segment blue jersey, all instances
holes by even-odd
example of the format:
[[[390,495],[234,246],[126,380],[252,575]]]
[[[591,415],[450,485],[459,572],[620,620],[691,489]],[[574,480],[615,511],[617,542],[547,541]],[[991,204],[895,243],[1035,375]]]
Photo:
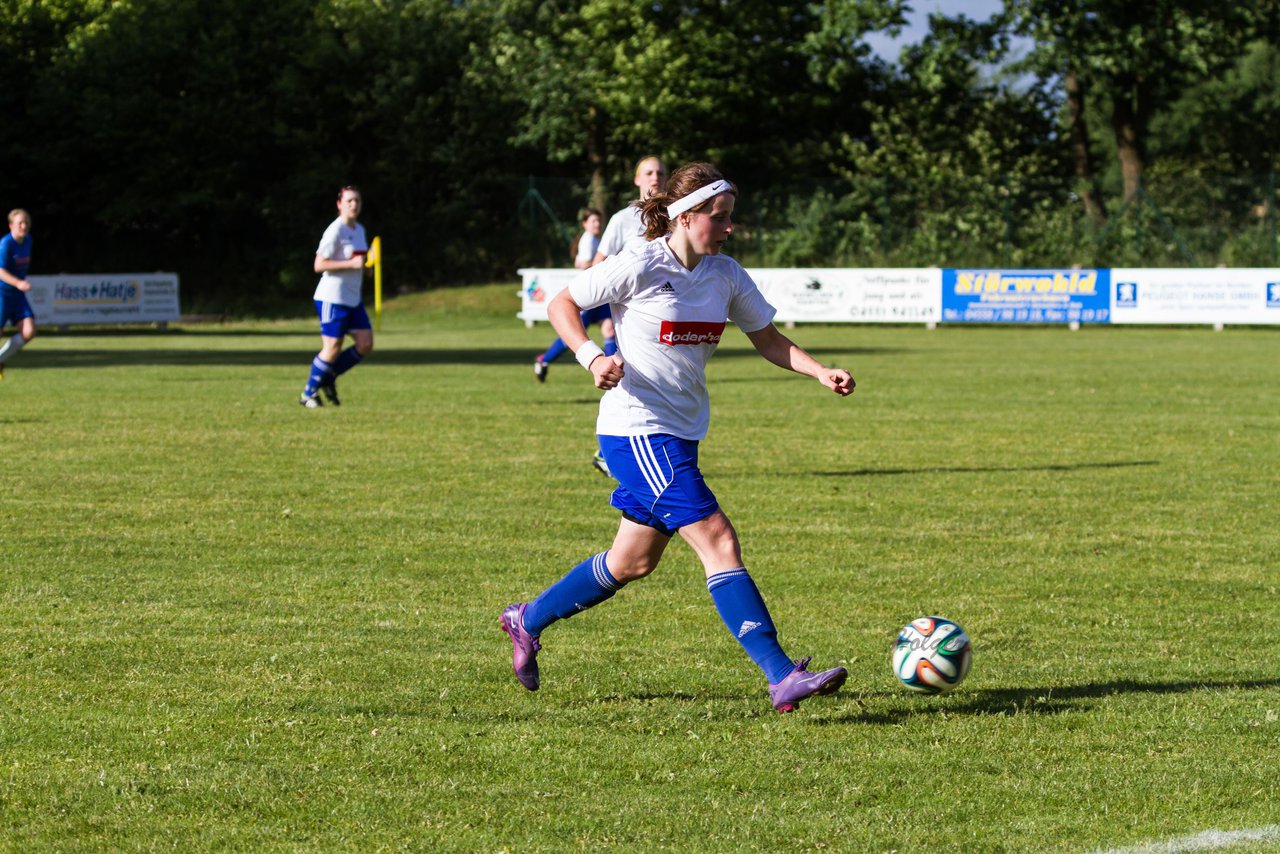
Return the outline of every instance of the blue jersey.
[[[19,279],[26,279],[30,265],[31,257],[32,238],[29,234],[21,244],[10,234],[6,234],[0,241],[0,267]],[[17,289],[5,282],[0,282],[4,289],[20,293]]]

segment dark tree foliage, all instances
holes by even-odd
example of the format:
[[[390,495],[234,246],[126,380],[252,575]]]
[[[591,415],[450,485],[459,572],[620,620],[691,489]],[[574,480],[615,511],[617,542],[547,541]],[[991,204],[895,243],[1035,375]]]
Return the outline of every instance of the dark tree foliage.
[[[512,101],[498,89],[459,72],[474,44],[487,36],[485,24],[448,2],[369,3],[338,0],[283,0],[257,5],[239,0],[140,0],[126,4],[66,3],[78,13],[54,15],[44,3],[14,50],[2,51],[23,87],[5,87],[7,115],[26,115],[26,124],[0,127],[0,145],[7,159],[5,198],[32,209],[40,242],[39,271],[176,270],[183,275],[184,302],[209,309],[264,306],[303,294],[312,282],[311,257],[321,232],[336,213],[333,203],[338,186],[360,184],[368,201],[364,219],[383,239],[399,282],[419,286],[488,277],[513,268],[511,184],[544,163],[535,150],[512,147],[507,140]]]
[[[738,255],[758,264],[1086,263],[1097,257],[1084,209],[1095,192],[1092,229],[1107,220],[1106,195],[1116,199],[1121,163],[1129,192],[1140,168],[1153,178],[1227,171],[1253,173],[1250,186],[1171,197],[1168,222],[1214,221],[1198,257],[1257,263],[1275,218],[1275,187],[1279,14],[1272,4],[1214,5],[1201,0],[1162,0],[1148,10],[1170,28],[1163,37],[1132,4],[1070,0],[1012,0],[990,21],[934,16],[928,36],[894,61],[871,54],[864,37],[905,24],[909,0],[684,0],[272,0],[0,0],[0,158],[0,201],[31,210],[37,242],[36,273],[177,270],[188,310],[232,312],[299,304],[313,287],[312,254],[341,184],[356,183],[365,191],[367,228],[383,238],[391,287],[421,287],[510,277],[520,265],[565,262],[562,233],[521,218],[529,186],[556,187],[555,213],[566,225],[589,200],[610,208],[632,193],[629,171],[636,157],[655,152],[674,162],[710,158],[742,185]],[[1038,36],[1015,85],[998,70],[1016,33]],[[1208,202],[1239,212],[1218,217]]]

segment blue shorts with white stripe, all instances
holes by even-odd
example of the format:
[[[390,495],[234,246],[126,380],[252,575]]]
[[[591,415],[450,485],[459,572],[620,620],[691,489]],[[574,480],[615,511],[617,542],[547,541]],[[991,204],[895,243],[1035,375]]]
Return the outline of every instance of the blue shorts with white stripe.
[[[341,339],[353,331],[372,329],[372,327],[363,302],[353,306],[313,300],[320,319],[322,336]]]
[[[653,528],[670,537],[678,528],[705,519],[718,509],[718,502],[706,484],[698,465],[698,442],[666,434],[639,436],[597,436],[610,473],[620,482],[609,502],[633,521]]]

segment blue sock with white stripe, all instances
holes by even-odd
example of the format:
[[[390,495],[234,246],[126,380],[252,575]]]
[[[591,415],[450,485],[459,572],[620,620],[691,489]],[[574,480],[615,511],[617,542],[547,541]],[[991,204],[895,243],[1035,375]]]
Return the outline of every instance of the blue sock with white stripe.
[[[318,389],[327,379],[333,375],[333,366],[328,362],[322,359],[317,355],[313,360],[309,377],[304,392],[306,396],[310,397],[315,395]]]
[[[353,345],[341,353],[332,368],[332,372],[335,378],[343,374],[355,366],[364,358],[357,348]]]
[[[721,618],[755,663],[762,669],[770,684],[777,684],[794,669],[795,664],[785,653],[778,642],[776,630],[762,596],[745,568],[737,568],[714,574],[707,579],[707,586]]]
[[[623,585],[610,574],[606,565],[607,552],[602,552],[580,563],[526,606],[523,619],[524,628],[530,634],[536,636],[555,621],[566,618],[611,598]]]

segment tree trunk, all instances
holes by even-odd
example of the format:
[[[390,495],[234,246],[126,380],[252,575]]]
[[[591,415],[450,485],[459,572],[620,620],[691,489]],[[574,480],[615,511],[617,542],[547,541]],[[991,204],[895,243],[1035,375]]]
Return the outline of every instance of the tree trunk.
[[[1117,95],[1113,103],[1112,121],[1123,180],[1125,202],[1132,200],[1140,189],[1145,165],[1145,137],[1150,110],[1149,85],[1139,78],[1130,78],[1114,88]]]
[[[1098,227],[1105,226],[1108,215],[1097,188],[1090,151],[1085,113],[1085,97],[1083,87],[1074,68],[1068,68],[1064,82],[1068,106],[1070,141],[1078,191],[1087,214]]]
[[[605,121],[598,108],[595,104],[588,106],[588,131],[587,148],[588,160],[591,170],[591,179],[590,192],[591,206],[599,210],[606,221],[610,213],[607,202],[607,184],[606,180],[607,152]]]

